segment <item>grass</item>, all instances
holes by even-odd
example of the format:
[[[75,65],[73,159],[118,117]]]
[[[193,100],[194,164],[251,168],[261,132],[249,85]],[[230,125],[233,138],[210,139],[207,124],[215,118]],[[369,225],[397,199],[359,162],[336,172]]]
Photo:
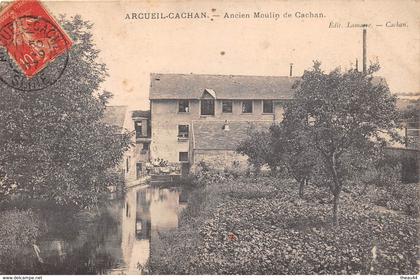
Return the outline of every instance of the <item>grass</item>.
[[[401,274],[417,274],[417,239],[416,218],[418,214],[411,205],[408,211],[398,211],[406,208],[402,199],[416,195],[416,184],[391,187],[393,196],[385,193],[387,189],[374,187],[364,190],[356,185],[347,187],[341,198],[339,226],[333,227],[331,221],[331,198],[327,191],[310,186],[306,187],[304,199],[298,199],[298,186],[294,181],[276,179],[271,177],[241,178],[211,184],[193,191],[188,206],[182,214],[179,229],[161,235],[152,241],[150,264],[150,273],[155,274]],[[385,200],[389,208],[379,207],[374,203]],[[398,189],[402,193],[395,195]]]

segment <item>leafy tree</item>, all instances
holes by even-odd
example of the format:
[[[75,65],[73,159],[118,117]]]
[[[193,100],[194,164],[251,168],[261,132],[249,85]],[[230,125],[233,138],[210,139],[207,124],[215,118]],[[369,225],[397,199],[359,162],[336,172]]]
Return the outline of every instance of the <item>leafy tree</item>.
[[[130,135],[126,133],[117,133],[114,128],[102,122],[102,118],[107,102],[112,95],[108,92],[100,92],[100,86],[107,76],[106,66],[98,61],[99,50],[95,48],[91,32],[92,24],[82,20],[79,15],[68,19],[60,17],[60,23],[75,43],[70,50],[68,65],[60,79],[54,84],[42,90],[27,92],[16,90],[2,83],[0,85],[0,198],[6,198],[12,194],[18,194],[23,197],[55,201],[60,204],[69,204],[84,207],[97,203],[107,191],[107,187],[116,183],[120,179],[114,168],[120,161],[123,154],[130,146]]]
[[[278,165],[278,160],[274,157],[277,156],[273,153],[271,141],[271,136],[269,131],[256,130],[256,129],[251,127],[248,132],[248,137],[240,142],[238,146],[236,151],[241,154],[248,156],[248,162],[253,166],[257,173],[259,173],[263,165],[268,164],[270,168],[274,173]]]
[[[299,184],[299,196],[302,198],[304,194],[304,187],[306,182],[310,179],[316,160],[316,152],[313,148],[307,131],[303,128],[304,124],[299,107],[294,101],[292,101],[285,105],[285,117],[282,123],[277,125],[273,125],[270,129],[272,141],[272,145],[273,153],[277,155],[278,163],[284,165],[287,171]]]
[[[314,171],[314,181],[318,184],[328,187],[333,197],[333,222],[337,225],[337,218],[340,194],[344,183],[349,180],[365,167],[366,161],[372,153],[376,153],[382,149],[388,140],[395,141],[400,141],[396,130],[399,126],[399,114],[396,107],[396,97],[391,95],[386,83],[373,79],[373,75],[379,68],[379,64],[371,65],[366,73],[361,73],[355,70],[349,70],[342,73],[338,68],[327,74],[322,71],[319,62],[315,62],[313,68],[304,72],[302,79],[296,86],[295,100],[296,108],[301,116],[298,126],[309,138],[319,156]],[[285,123],[290,120],[289,115],[285,114]],[[291,123],[296,122],[296,118],[292,118]]]
[[[0,218],[0,272],[3,274],[8,274],[17,273],[17,269],[20,267],[25,267],[30,266],[32,259],[32,254],[28,254],[27,248],[33,245],[42,233],[42,226],[38,216],[31,210],[20,210],[14,209],[10,210],[2,211]]]

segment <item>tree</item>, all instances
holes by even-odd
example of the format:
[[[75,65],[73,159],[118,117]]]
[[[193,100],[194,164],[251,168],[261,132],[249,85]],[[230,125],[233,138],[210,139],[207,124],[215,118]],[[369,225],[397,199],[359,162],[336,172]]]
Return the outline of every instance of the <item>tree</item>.
[[[315,150],[320,156],[313,171],[316,184],[327,186],[333,196],[333,221],[336,225],[338,212],[340,194],[344,184],[360,171],[371,153],[380,151],[385,145],[387,141],[400,141],[396,130],[399,126],[399,114],[396,107],[396,97],[391,94],[385,82],[380,81],[372,76],[379,68],[378,64],[371,65],[366,73],[361,73],[356,70],[341,71],[336,69],[327,74],[322,71],[319,62],[314,62],[313,68],[304,72],[301,81],[296,85],[295,102],[296,106],[291,108],[298,111],[301,117],[300,121],[293,118],[286,111],[285,122],[295,123],[304,134],[308,136]]]
[[[284,165],[287,171],[299,184],[299,196],[302,198],[304,194],[304,187],[306,182],[310,179],[316,160],[316,152],[313,148],[307,130],[303,129],[304,124],[298,105],[293,101],[291,101],[285,105],[285,117],[281,124],[274,125],[270,128],[272,148],[274,154],[277,155],[278,163]]]
[[[269,131],[257,130],[251,127],[248,131],[248,137],[240,142],[236,150],[240,154],[248,156],[248,162],[253,166],[258,174],[263,165],[268,164],[272,172],[276,172],[275,171],[278,165],[278,159],[276,159],[276,156],[272,149],[271,136]]]
[[[107,76],[106,65],[97,62],[99,53],[92,41],[91,24],[77,16],[67,19],[62,16],[59,21],[61,25],[73,40],[74,44],[70,50],[69,61],[63,74],[56,83],[42,90],[26,92],[17,90],[1,83],[0,122],[0,197],[5,198],[14,193],[26,198],[52,200],[60,204],[69,204],[84,207],[97,203],[107,191],[107,187],[116,183],[120,179],[114,168],[120,161],[124,152],[128,150],[130,143],[130,133],[116,133],[114,128],[102,122],[102,118],[107,102],[112,95],[108,92],[100,92],[100,86]]]

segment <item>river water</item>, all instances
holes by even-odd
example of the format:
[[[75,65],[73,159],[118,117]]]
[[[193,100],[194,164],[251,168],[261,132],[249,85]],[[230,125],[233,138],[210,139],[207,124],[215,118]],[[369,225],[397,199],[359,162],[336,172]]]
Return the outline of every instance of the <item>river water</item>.
[[[142,274],[147,273],[147,264],[150,254],[151,247],[155,238],[159,238],[160,233],[178,228],[179,213],[186,207],[187,193],[178,188],[143,187],[129,189],[122,198],[115,199],[107,206],[93,211],[66,215],[66,213],[50,215],[46,222],[50,231],[37,245],[36,264],[34,269],[27,272],[46,274]]]

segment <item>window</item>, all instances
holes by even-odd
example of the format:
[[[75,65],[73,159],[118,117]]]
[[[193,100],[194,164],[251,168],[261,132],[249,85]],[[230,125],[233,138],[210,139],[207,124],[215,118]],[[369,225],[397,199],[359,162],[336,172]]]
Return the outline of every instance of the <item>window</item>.
[[[141,162],[137,162],[136,165],[136,177],[138,180],[141,176],[143,172],[143,167]]]
[[[128,174],[129,170],[129,167],[130,157],[127,157],[126,160],[126,171]]]
[[[148,151],[150,147],[150,143],[143,143],[142,151],[143,150],[144,151]]]
[[[182,162],[188,162],[188,152],[179,152],[179,161]]]
[[[202,100],[201,101],[201,115],[214,115],[214,111],[215,104],[213,99],[204,99]]]
[[[181,138],[188,138],[189,134],[189,125],[178,125],[178,137]]]
[[[252,100],[246,100],[248,101],[243,101],[242,104],[242,113],[252,113],[253,109],[253,105]]]
[[[178,112],[185,113],[189,112],[189,100],[179,100],[178,106],[179,104]]]
[[[222,112],[225,113],[232,113],[233,109],[233,105],[232,101],[222,101]]]
[[[263,100],[263,113],[268,113],[266,114],[271,113],[269,114],[273,113],[273,101],[271,100]]]
[[[142,121],[136,121],[135,124],[135,128],[136,138],[141,138],[143,136],[142,131]]]

